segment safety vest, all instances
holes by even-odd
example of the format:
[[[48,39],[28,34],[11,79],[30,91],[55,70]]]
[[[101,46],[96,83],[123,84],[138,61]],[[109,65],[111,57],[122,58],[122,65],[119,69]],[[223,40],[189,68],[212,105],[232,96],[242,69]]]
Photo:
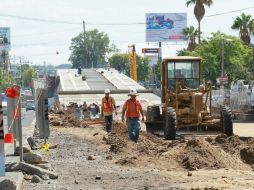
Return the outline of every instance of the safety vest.
[[[139,117],[139,110],[140,112],[139,105],[140,105],[139,101],[135,99],[135,101],[134,101],[130,99],[129,98],[126,102],[126,117]],[[130,109],[131,105],[132,104],[134,103],[135,108],[134,109]]]
[[[103,97],[102,102],[103,106],[103,110],[101,111],[106,112],[113,112],[113,106],[112,97],[110,97],[109,96],[108,101],[107,101],[106,97]]]

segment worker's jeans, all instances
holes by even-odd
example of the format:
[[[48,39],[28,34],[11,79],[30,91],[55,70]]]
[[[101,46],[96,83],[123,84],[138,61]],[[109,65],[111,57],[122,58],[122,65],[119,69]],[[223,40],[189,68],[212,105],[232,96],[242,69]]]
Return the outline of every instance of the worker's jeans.
[[[109,134],[110,133],[112,132],[112,115],[107,116],[103,117],[105,118],[106,130]]]
[[[127,122],[128,130],[129,138],[133,141],[137,143],[139,138],[140,124],[139,118],[137,117],[135,118],[127,118]]]

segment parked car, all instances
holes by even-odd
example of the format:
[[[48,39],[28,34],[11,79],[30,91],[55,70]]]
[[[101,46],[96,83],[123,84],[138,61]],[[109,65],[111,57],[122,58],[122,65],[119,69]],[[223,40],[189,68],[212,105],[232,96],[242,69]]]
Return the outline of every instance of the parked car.
[[[34,110],[35,112],[35,106],[34,102],[28,102],[26,105],[26,111],[30,110]]]

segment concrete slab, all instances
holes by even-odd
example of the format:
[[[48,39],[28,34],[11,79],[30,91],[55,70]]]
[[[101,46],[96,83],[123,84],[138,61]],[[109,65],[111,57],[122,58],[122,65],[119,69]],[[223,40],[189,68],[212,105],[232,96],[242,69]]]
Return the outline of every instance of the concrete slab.
[[[22,172],[6,172],[6,173],[5,177],[0,177],[0,184],[6,179],[8,179],[16,183],[16,190],[20,190],[21,189],[24,177]]]
[[[94,103],[98,102],[99,106],[101,103],[102,97],[106,95],[103,94],[75,94],[70,95],[59,95],[59,100],[61,104],[68,105],[70,101],[71,102],[75,102],[79,104],[79,105],[83,104],[84,101],[86,101],[88,105],[92,103]],[[161,102],[161,98],[156,95],[152,93],[140,93],[138,97],[138,99],[142,105],[145,110],[146,106],[151,105],[160,104]],[[116,102],[116,105],[121,107],[128,98],[129,98],[127,94],[112,94],[112,98],[113,96]]]
[[[19,156],[17,156],[7,155],[5,158],[5,164],[14,163],[15,162],[19,162],[20,160]]]

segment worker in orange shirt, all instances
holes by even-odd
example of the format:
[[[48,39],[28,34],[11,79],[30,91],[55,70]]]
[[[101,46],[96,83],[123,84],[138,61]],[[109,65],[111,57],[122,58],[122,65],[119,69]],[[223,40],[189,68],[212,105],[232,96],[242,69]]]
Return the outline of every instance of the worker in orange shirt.
[[[110,94],[110,90],[109,89],[105,89],[104,94],[105,92],[105,96],[102,99],[101,110],[101,114],[103,118],[104,115],[105,122],[105,126],[106,130],[110,135],[112,131],[112,129],[113,112],[114,109],[117,116],[116,105],[114,98],[109,95]]]
[[[137,99],[138,94],[136,90],[134,89],[135,90],[130,90],[130,93],[127,95],[131,97],[124,103],[124,104],[122,112],[122,121],[124,121],[126,116],[127,125],[128,129],[129,138],[136,143],[138,143],[140,127],[140,113],[142,117],[142,121],[144,122],[144,117],[142,107],[140,103]]]

